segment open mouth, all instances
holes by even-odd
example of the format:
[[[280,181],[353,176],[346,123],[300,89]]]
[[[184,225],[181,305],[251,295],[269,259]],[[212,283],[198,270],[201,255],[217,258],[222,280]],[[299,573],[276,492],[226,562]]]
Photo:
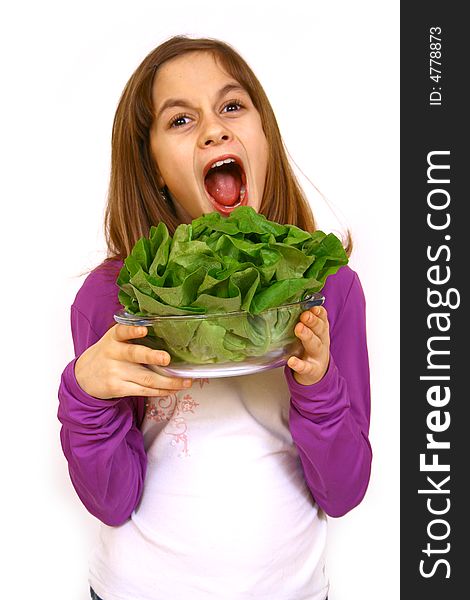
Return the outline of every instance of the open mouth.
[[[209,198],[219,212],[226,214],[230,213],[236,206],[246,205],[248,197],[246,182],[246,175],[240,162],[234,157],[226,157],[213,162],[209,167],[204,178],[204,186]]]

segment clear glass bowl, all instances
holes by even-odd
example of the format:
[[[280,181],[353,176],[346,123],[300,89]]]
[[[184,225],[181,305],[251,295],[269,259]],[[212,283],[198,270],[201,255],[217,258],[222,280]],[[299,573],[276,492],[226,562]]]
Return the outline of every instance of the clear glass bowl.
[[[293,330],[302,312],[324,303],[324,296],[320,293],[308,294],[300,301],[266,310],[257,315],[252,315],[244,311],[216,314],[172,316],[139,316],[128,313],[123,310],[114,315],[115,321],[119,324],[148,327],[148,335],[131,342],[144,345],[153,349],[165,350],[171,355],[171,362],[168,366],[147,365],[155,371],[166,376],[198,378],[209,378],[245,375],[285,365],[289,357],[293,355],[300,356],[303,347]]]

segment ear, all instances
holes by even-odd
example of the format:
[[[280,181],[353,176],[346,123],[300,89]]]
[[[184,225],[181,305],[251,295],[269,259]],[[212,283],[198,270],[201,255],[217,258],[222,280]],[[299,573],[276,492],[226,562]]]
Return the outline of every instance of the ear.
[[[159,189],[163,189],[165,187],[165,183],[162,177],[158,171],[157,172],[157,184]]]

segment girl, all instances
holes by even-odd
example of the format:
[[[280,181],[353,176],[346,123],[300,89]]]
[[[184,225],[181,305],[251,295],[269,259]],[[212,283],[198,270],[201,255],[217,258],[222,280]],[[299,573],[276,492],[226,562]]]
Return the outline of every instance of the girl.
[[[258,80],[243,59],[227,44],[214,40],[175,36],[149,54],[126,84],[113,125],[111,178],[105,223],[109,257],[87,277],[71,308],[71,323],[76,356],[64,370],[59,391],[62,445],[74,487],[86,508],[102,522],[100,538],[90,564],[91,597],[107,600],[215,599],[324,600],[329,590],[325,567],[326,515],[338,517],[355,507],[365,495],[370,473],[369,416],[369,377],[365,327],[365,301],[357,275],[347,266],[328,278],[324,288],[325,306],[303,312],[294,330],[304,346],[301,358],[290,357],[286,367],[247,376],[195,381],[158,375],[144,364],[169,364],[169,354],[127,342],[146,335],[146,328],[114,325],[113,314],[120,309],[116,279],[124,259],[140,236],[148,235],[150,226],[164,220],[172,234],[178,224],[215,210],[226,216],[236,205],[247,204],[270,219],[314,231],[315,223],[307,202],[291,170],[271,106]],[[237,164],[215,164],[230,158]]]

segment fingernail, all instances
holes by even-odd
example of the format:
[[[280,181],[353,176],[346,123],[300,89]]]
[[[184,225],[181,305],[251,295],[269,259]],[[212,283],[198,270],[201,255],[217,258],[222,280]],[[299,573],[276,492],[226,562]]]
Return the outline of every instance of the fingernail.
[[[192,380],[190,379],[185,379],[183,382],[184,387],[190,387],[192,384]]]
[[[166,364],[168,364],[170,362],[171,358],[167,353],[161,353],[160,355],[160,359]]]

